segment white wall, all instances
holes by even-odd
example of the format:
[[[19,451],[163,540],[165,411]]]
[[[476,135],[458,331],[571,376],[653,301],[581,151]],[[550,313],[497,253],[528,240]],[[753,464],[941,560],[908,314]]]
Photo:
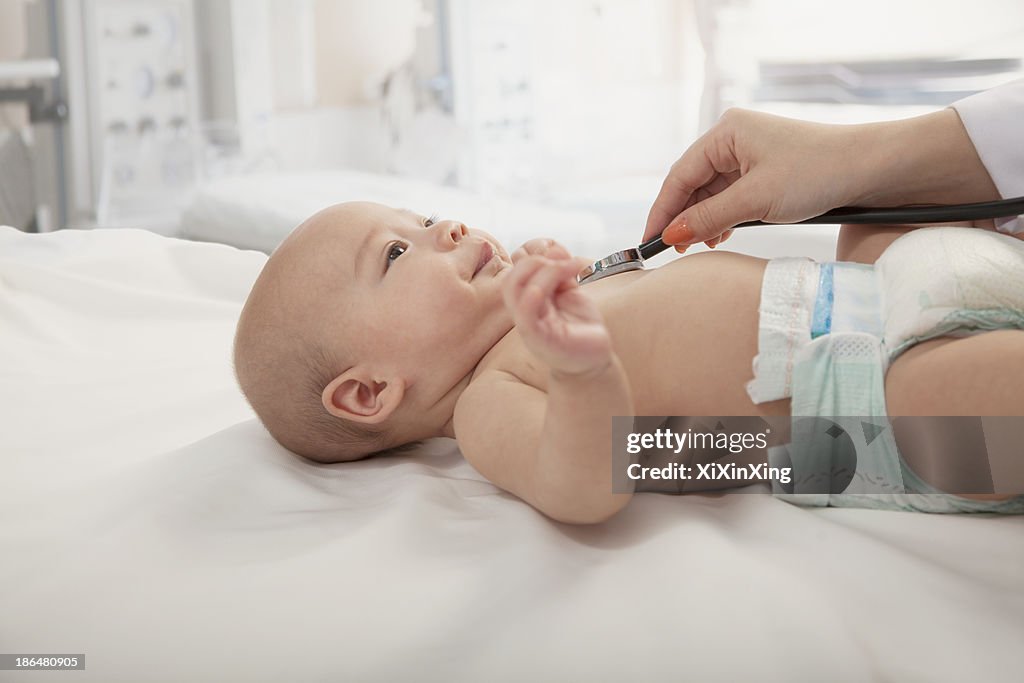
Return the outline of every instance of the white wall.
[[[693,3],[688,0],[581,0],[502,2],[498,0],[454,0],[452,38],[457,119],[471,131],[473,147],[465,160],[467,182],[486,190],[520,192],[537,196],[562,197],[582,187],[623,177],[660,173],[697,128],[703,61],[695,29]]]

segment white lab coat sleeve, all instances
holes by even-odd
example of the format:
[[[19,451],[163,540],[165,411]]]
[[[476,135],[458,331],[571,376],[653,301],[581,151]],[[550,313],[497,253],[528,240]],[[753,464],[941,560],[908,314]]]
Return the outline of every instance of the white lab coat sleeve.
[[[970,138],[1001,196],[1007,198],[1024,196],[1024,77],[957,101],[953,105],[965,127]],[[997,221],[998,231],[1014,234],[1024,232],[1024,216],[1013,219]]]

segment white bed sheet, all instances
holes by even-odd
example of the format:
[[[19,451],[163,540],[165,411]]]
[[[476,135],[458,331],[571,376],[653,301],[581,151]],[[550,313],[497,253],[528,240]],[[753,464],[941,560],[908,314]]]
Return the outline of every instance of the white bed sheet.
[[[415,455],[320,467],[287,454],[257,423],[233,382],[229,361],[231,336],[240,305],[266,256],[219,245],[188,242],[132,230],[65,231],[35,236],[0,227],[0,651],[9,653],[86,653],[85,672],[0,673],[0,681],[543,681],[699,680],[858,681],[1020,681],[1024,630],[1024,520],[843,509],[803,510],[764,495],[682,496],[639,495],[619,517],[600,527],[576,528],[553,523],[480,478],[448,440],[433,441]]]

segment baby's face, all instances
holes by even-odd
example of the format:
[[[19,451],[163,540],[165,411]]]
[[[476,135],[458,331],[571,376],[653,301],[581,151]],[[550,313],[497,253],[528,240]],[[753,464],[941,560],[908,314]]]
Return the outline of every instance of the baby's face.
[[[451,220],[433,222],[410,211],[364,202],[334,206],[310,220],[307,246],[328,262],[326,291],[337,291],[337,296],[326,300],[339,314],[328,316],[338,322],[332,333],[341,336],[348,353],[388,369],[421,374],[421,381],[441,384],[463,377],[513,325],[502,301],[501,282],[511,267],[511,257],[493,236]]]

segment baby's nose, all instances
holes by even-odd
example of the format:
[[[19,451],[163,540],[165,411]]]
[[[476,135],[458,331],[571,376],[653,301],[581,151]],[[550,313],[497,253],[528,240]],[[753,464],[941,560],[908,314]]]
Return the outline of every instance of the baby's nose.
[[[468,228],[460,222],[452,221],[447,227],[447,235],[450,239],[452,243],[457,244],[461,241],[462,238],[468,235]]]

